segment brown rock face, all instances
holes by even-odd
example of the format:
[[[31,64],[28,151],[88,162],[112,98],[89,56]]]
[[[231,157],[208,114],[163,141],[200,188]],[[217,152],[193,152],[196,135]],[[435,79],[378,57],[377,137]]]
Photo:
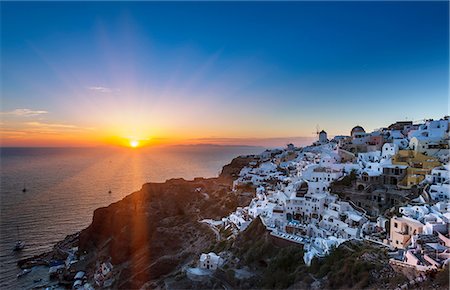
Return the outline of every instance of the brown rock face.
[[[239,206],[240,198],[232,192],[230,184],[223,178],[212,178],[208,179],[198,178],[192,181],[177,179],[168,180],[164,183],[152,183],[144,184],[142,189],[109,206],[95,210],[91,225],[80,233],[79,240],[79,245],[81,252],[85,251],[91,256],[95,256],[97,260],[103,257],[110,257],[115,268],[120,269],[118,285],[121,288],[138,288],[148,281],[153,281],[173,271],[190,257],[197,255],[214,241],[215,237],[208,227],[198,221],[205,218],[220,218],[228,214]]]
[[[233,159],[230,164],[223,166],[221,174],[219,176],[220,179],[226,180],[231,183],[233,180],[237,179],[238,176],[243,167],[247,166],[249,163],[256,160],[253,156],[249,155],[251,156],[240,156]]]

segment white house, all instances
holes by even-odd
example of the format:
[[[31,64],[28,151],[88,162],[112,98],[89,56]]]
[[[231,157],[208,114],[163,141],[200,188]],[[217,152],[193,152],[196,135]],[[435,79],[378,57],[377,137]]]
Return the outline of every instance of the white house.
[[[385,159],[389,159],[393,156],[398,153],[399,149],[399,147],[397,144],[393,143],[385,143],[382,148],[382,158]]]
[[[428,175],[426,175],[426,182],[434,184],[438,184],[446,182],[450,180],[450,175],[449,166],[447,163],[446,165],[440,166],[432,169],[431,173]]]
[[[444,234],[448,234],[448,226],[449,226],[448,222],[443,219],[440,215],[436,214],[429,214],[425,216],[423,220],[425,225],[423,227],[423,233],[428,234],[432,234],[436,232]]]
[[[450,200],[450,184],[448,183],[444,183],[442,184],[435,184],[431,185],[429,191],[428,191],[432,199],[436,201],[446,201]]]
[[[411,138],[409,145],[410,149],[411,149],[429,156],[434,156],[440,152],[441,151],[448,151],[449,146],[448,145],[448,140],[437,137],[417,136]],[[446,153],[448,152],[444,152],[442,153]]]
[[[353,135],[352,143],[356,145],[368,144],[366,143],[369,142],[370,138],[370,134],[363,132],[358,132]]]
[[[403,139],[405,137],[402,132],[401,130],[392,130],[388,133],[390,133],[390,137],[393,139]]]
[[[200,268],[212,270],[216,270],[221,265],[223,261],[221,257],[212,252],[211,252],[207,254],[206,253],[202,253],[200,257]]]
[[[423,137],[435,138],[444,139],[448,138],[449,122],[448,118],[443,118],[445,119],[437,120],[428,120],[423,124],[419,125],[419,129],[412,131],[409,132],[409,138],[411,139],[414,137],[422,136]]]
[[[396,144],[400,150],[407,149],[409,145],[409,140],[407,138],[404,138],[400,139],[396,139],[392,140],[392,143]]]
[[[308,193],[320,193],[327,192],[331,182],[340,178],[343,174],[342,170],[337,170],[326,167],[315,167],[312,171],[308,172],[307,177],[308,175]]]
[[[248,214],[248,208],[237,207],[236,211],[230,214],[228,218],[230,222],[234,224],[239,230],[240,231],[244,231],[252,221],[251,217]]]

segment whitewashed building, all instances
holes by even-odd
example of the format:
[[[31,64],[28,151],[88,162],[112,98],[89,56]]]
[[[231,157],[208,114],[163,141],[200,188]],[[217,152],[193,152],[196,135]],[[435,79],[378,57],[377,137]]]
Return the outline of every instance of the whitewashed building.
[[[446,165],[440,166],[432,169],[431,173],[428,175],[426,175],[426,181],[429,183],[433,184],[437,184],[444,183],[450,181],[450,175],[449,166],[447,163]]]
[[[446,201],[450,200],[450,185],[447,181],[447,183],[439,184],[434,184],[430,186],[428,193],[429,193],[431,198],[435,201]]]
[[[211,252],[207,254],[206,253],[202,253],[200,257],[200,265],[199,263],[200,268],[205,269],[212,270],[216,270],[222,264],[223,260],[221,257],[216,254],[212,252]]]
[[[327,134],[323,129],[319,134],[319,142],[323,144],[328,142]]]
[[[385,143],[382,147],[382,158],[386,159],[390,159],[391,158],[396,154],[398,153],[399,149],[398,145],[393,143]]]

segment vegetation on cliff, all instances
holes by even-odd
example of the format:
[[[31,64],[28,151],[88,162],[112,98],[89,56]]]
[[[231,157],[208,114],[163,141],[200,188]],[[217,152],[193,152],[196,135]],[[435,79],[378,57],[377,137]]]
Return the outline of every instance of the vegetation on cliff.
[[[290,245],[280,246],[276,244],[262,223],[260,219],[255,219],[244,232],[237,237],[231,249],[234,255],[238,258],[238,262],[232,266],[238,268],[249,267],[255,274],[252,278],[244,280],[233,279],[234,286],[237,288],[286,288],[294,283],[298,274],[305,266],[303,262],[303,251],[301,245]]]
[[[394,288],[407,281],[405,276],[395,273],[389,264],[389,258],[385,249],[366,242],[356,241],[348,241],[333,250],[331,254],[321,259],[315,258],[310,267],[306,266],[303,261],[303,250],[301,246],[285,244],[280,246],[265,228],[259,219],[255,219],[248,228],[237,237],[230,249],[240,262],[226,266],[228,268],[238,268],[249,267],[256,275],[249,279],[244,280],[230,279],[235,288],[253,288],[276,289],[286,288],[301,289],[321,288],[328,289],[353,289],[374,288],[387,289]]]

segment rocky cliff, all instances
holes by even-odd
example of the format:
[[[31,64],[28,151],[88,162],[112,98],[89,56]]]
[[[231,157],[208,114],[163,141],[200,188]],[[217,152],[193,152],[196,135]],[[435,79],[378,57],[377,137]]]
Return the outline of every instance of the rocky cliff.
[[[238,206],[245,206],[249,201],[249,197],[243,197],[231,190],[232,182],[239,172],[253,158],[249,157],[239,157],[223,168],[222,172],[218,178],[198,178],[191,181],[180,179],[172,179],[162,183],[145,183],[140,190],[111,205],[95,210],[91,225],[79,234],[79,245],[80,253],[85,253],[86,259],[92,261],[88,266],[88,273],[93,274],[96,262],[109,258],[114,266],[116,280],[114,286],[121,288],[138,288],[146,283],[152,288],[156,286],[160,278],[174,271],[194,257],[198,257],[200,252],[210,246],[215,239],[214,233],[205,225],[197,221],[207,218],[219,219],[233,211]]]

